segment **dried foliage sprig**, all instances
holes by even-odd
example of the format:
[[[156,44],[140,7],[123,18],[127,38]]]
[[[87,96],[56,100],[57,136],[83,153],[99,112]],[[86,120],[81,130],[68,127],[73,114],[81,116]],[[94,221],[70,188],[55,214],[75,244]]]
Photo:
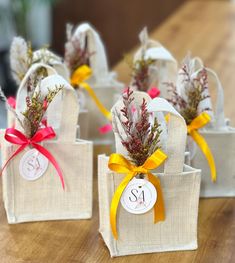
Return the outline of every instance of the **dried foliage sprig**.
[[[42,96],[41,91],[35,92],[34,93],[32,97],[27,96],[26,99],[26,110],[22,113],[25,118],[23,120],[23,126],[26,136],[30,138],[35,134],[40,127],[42,121],[48,107],[51,102],[57,94],[57,93],[63,89],[63,85],[61,85],[52,90],[51,91],[48,87],[48,92],[46,96]]]
[[[150,117],[150,114],[147,110],[147,104],[144,98],[140,107],[138,108],[134,103],[133,90],[132,92],[129,87],[123,95],[123,101],[124,105],[120,112],[115,112],[119,122],[121,125],[125,134],[125,139],[118,127],[117,120],[113,119],[114,125],[114,129],[120,137],[122,145],[125,147],[131,160],[134,164],[138,166],[143,165],[149,156],[153,154],[153,152],[160,148],[159,143],[159,137],[161,133],[160,125],[155,117],[153,125],[151,125],[149,121]],[[133,108],[134,107],[135,111],[133,114]]]
[[[18,114],[15,109],[14,109],[7,103],[7,99],[0,85],[0,101],[4,101],[8,110],[12,112],[19,123],[23,129],[26,136],[30,139],[35,134],[40,127],[43,119],[48,108],[48,107],[54,98],[64,87],[63,85],[57,86],[52,90],[49,87],[47,94],[43,96],[39,87],[39,91],[35,91],[37,86],[41,86],[41,80],[47,76],[47,70],[43,67],[39,67],[35,73],[31,75],[26,83],[27,90],[26,105],[26,110],[21,114],[25,117],[22,119]]]
[[[132,85],[134,85],[135,86],[137,90],[147,92],[151,84],[150,76],[149,72],[150,70],[150,66],[151,66],[157,61],[151,58],[145,59],[145,52],[143,52],[141,57],[140,59],[135,61],[132,66],[132,80],[133,78]]]
[[[12,106],[7,102],[7,98],[4,93],[0,85],[0,101],[3,101],[4,102],[7,109],[8,110],[13,114],[22,127],[23,127],[23,124],[16,112],[14,108],[12,108]]]
[[[23,38],[19,37],[15,37],[12,42],[10,50],[10,62],[12,74],[17,84],[20,84],[21,81],[32,64],[33,62],[33,53],[32,49],[31,44],[30,42],[27,43]]]
[[[44,67],[39,67],[35,72],[30,75],[26,83],[28,97],[29,96],[31,97],[35,90],[35,89],[39,84],[39,87],[42,80],[43,79],[48,76],[48,73],[46,68]]]
[[[65,52],[64,59],[66,64],[69,69],[71,74],[79,67],[83,65],[89,65],[89,61],[90,57],[96,52],[89,52],[87,46],[83,47],[82,48],[81,43],[79,39],[74,35],[73,34],[73,26],[69,24],[68,24],[66,29],[67,35],[67,41],[65,45]]]
[[[194,119],[200,114],[199,109],[199,104],[204,100],[210,97],[207,92],[208,88],[208,78],[206,69],[202,69],[198,74],[196,78],[191,77],[189,64],[185,63],[182,67],[182,72],[180,73],[183,77],[183,85],[185,85],[185,99],[177,92],[176,86],[172,83],[164,83],[169,89],[169,93],[171,97],[168,101],[178,110],[185,120],[188,126],[192,121]],[[206,107],[202,109],[201,108],[201,112],[205,111],[209,111],[212,109]]]

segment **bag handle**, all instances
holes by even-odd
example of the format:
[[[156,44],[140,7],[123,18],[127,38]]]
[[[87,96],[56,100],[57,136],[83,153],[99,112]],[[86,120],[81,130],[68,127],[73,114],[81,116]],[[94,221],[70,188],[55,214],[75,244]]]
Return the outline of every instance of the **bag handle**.
[[[21,118],[23,118],[23,115],[22,117],[21,112],[25,110],[26,106],[27,89],[26,86],[27,82],[32,74],[34,74],[39,68],[43,67],[47,70],[47,74],[50,75],[57,74],[55,70],[51,67],[45,64],[41,63],[36,63],[32,65],[27,72],[21,82],[19,88],[17,92],[16,101],[16,111]]]
[[[75,38],[79,39],[82,48],[85,48],[87,42],[88,53],[89,52],[94,52],[94,54],[89,58],[90,66],[92,69],[93,73],[93,77],[97,80],[104,78],[109,74],[108,69],[107,57],[106,54],[104,46],[101,40],[100,36],[94,28],[88,23],[83,23],[77,27],[73,35],[73,38]]]
[[[177,174],[182,173],[184,164],[184,160],[185,150],[186,144],[187,130],[186,124],[184,119],[173,107],[169,102],[162,98],[156,98],[149,102],[148,110],[155,113],[160,112],[165,112],[170,113],[170,118],[168,122],[168,133],[166,145],[166,153],[168,157],[165,163],[164,170],[164,174],[167,175]]]
[[[139,37],[141,44],[141,46],[137,51],[134,57],[134,62],[140,59],[141,59],[143,53],[145,50],[145,55],[144,59],[155,59],[156,61],[156,65],[158,73],[158,76],[160,76],[158,87],[160,89],[161,93],[161,97],[167,98],[167,91],[164,84],[163,83],[167,81],[174,82],[175,84],[177,74],[178,66],[177,60],[176,60],[170,52],[170,51],[165,48],[160,42],[153,40],[149,39],[148,36],[147,28],[146,27],[140,32]],[[154,75],[157,72],[153,72]]]
[[[62,58],[58,56],[51,51],[47,49],[39,49],[33,52],[33,59],[34,63],[37,63],[37,61],[41,61],[41,63],[45,63],[43,60],[44,57],[48,58],[47,59],[46,64],[47,64],[54,68],[58,74],[62,76],[65,80],[69,81],[69,73],[68,69],[62,60]]]
[[[163,135],[163,137],[166,142],[166,146],[162,148],[166,151],[168,158],[166,162],[165,161],[164,171],[166,175],[169,175],[182,173],[183,170],[186,141],[187,130],[185,122],[182,116],[164,99],[160,98],[156,98],[153,100],[144,92],[135,92],[133,93],[136,105],[141,105],[144,97],[148,105],[148,110],[156,115],[159,121],[158,114],[162,115],[162,112],[167,112],[171,114],[170,119],[168,123],[168,136]],[[120,112],[120,110],[123,106],[122,100],[119,100],[113,107],[111,111],[112,112],[113,126],[115,137],[116,148],[116,152],[121,154],[127,156],[128,154],[126,150],[121,143],[120,138],[116,130],[116,125],[122,136],[126,137],[118,118],[116,112]],[[163,134],[167,131],[162,120],[161,126],[163,129]],[[165,141],[162,141],[163,146]]]
[[[220,81],[216,72],[209,68],[205,67],[205,69],[207,72],[208,76],[210,76],[215,80],[217,91],[217,98],[215,108],[214,119],[212,125],[214,124],[214,127],[217,128],[221,128],[226,126],[226,122],[224,112],[224,93],[222,85]],[[195,76],[199,75],[197,74],[204,68],[199,68],[195,73]],[[209,97],[210,103],[211,105],[211,100]]]
[[[149,59],[149,58],[172,62],[176,64],[176,68],[177,66],[177,62],[176,60],[170,52],[170,51],[165,48],[160,42],[150,39],[149,38],[146,26],[141,32],[140,31],[139,37],[141,44],[141,46],[137,51],[134,57],[134,61],[140,59],[143,52],[144,50],[145,52],[145,59]]]
[[[203,62],[201,58],[199,57],[193,57],[192,60],[193,66],[195,70],[203,68]]]
[[[77,121],[79,112],[79,106],[78,106],[76,94],[74,90],[67,81],[57,74],[55,70],[51,67],[47,65],[43,64],[34,64],[29,70],[23,79],[17,94],[16,104],[16,108],[18,113],[23,111],[26,107],[25,101],[27,94],[26,85],[25,85],[31,74],[33,74],[41,67],[45,67],[48,73],[48,77],[45,77],[41,82],[40,86],[36,87],[35,91],[40,90],[43,95],[47,94],[49,88],[52,90],[56,89],[59,85],[63,85],[64,87],[63,91],[58,93],[49,106],[47,110],[47,118],[48,126],[52,126],[53,128],[58,130],[58,141],[75,142],[76,138]]]
[[[56,75],[52,75],[42,80],[41,87],[49,87],[53,90],[60,85],[63,85],[64,89],[60,97],[60,93],[56,95],[56,96],[51,103],[49,107],[47,116],[48,120],[48,126],[53,126],[55,122],[55,113],[59,111],[60,117],[60,121],[58,141],[63,142],[75,142],[76,138],[77,123],[78,119],[79,111],[79,105],[78,107],[76,92],[67,81],[57,74]]]

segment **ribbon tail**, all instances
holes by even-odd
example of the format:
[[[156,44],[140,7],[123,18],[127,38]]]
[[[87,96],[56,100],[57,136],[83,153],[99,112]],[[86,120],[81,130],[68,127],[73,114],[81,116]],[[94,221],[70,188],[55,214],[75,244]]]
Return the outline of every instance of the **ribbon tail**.
[[[1,176],[4,170],[12,159],[22,151],[24,150],[24,148],[28,145],[24,144],[20,146],[11,156],[6,162],[2,168],[2,169],[0,173],[0,177]]]
[[[32,143],[33,147],[36,149],[42,154],[52,163],[56,170],[60,178],[60,179],[63,189],[65,189],[64,180],[63,175],[59,166],[52,154],[46,149],[40,145],[35,143]]]
[[[194,130],[190,132],[190,134],[201,150],[205,156],[208,162],[209,167],[210,167],[212,183],[216,181],[216,168],[214,159],[210,149],[207,143],[203,137],[203,136],[200,135],[198,131]]]
[[[101,113],[110,121],[111,121],[111,114],[100,101],[91,87],[87,83],[83,82],[78,85],[82,87],[89,93],[89,94],[96,104]]]
[[[150,182],[154,185],[157,191],[157,200],[154,206],[154,223],[155,223],[166,220],[165,219],[165,212],[163,196],[162,190],[159,178],[154,176],[153,174],[149,173],[148,174],[148,178]]]
[[[117,210],[119,202],[123,192],[130,181],[134,176],[136,174],[132,173],[129,173],[123,180],[117,188],[113,196],[110,209],[110,220],[111,228],[113,235],[116,240],[118,239],[117,229],[116,224],[117,226],[116,220]]]

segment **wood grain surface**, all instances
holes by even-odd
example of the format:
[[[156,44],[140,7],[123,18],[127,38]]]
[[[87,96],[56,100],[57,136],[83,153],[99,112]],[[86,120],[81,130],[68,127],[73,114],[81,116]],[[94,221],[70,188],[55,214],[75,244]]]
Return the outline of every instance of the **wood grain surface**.
[[[182,263],[198,262],[202,263],[222,263],[235,262],[235,198],[200,199],[199,216],[199,247],[196,251],[161,253],[131,256],[111,259],[108,250],[98,232],[98,226],[97,177],[95,172],[94,199],[94,212],[91,220],[30,223],[15,225],[8,225],[2,201],[0,208],[0,263],[24,262],[37,263],[68,263],[72,262],[87,263],[102,263],[109,262],[122,263],[126,262],[131,263],[154,262],[163,263],[167,262]],[[168,47],[177,59],[182,59],[187,51],[191,50],[192,54],[200,56],[206,64],[217,71],[224,86],[225,92],[225,113],[235,125],[234,87],[235,83],[235,6],[232,2],[216,1],[205,1],[199,2],[189,1],[156,30],[150,35]],[[128,67],[121,61],[115,68],[119,73],[121,79],[128,83],[129,79]],[[102,149],[108,153],[108,149]]]

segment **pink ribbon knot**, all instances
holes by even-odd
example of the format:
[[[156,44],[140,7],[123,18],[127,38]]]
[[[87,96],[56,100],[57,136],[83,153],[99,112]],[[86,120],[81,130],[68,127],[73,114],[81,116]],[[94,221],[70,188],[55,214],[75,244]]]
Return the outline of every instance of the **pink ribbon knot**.
[[[4,139],[13,144],[20,145],[20,146],[7,161],[3,167],[0,175],[1,175],[3,171],[10,161],[26,147],[30,145],[37,150],[43,155],[52,163],[56,170],[60,178],[61,183],[64,190],[64,179],[60,168],[58,164],[50,152],[45,148],[39,144],[41,142],[45,140],[53,139],[56,135],[52,127],[47,127],[45,128],[39,129],[32,138],[27,138],[23,133],[18,130],[14,128],[7,128],[5,134]]]

